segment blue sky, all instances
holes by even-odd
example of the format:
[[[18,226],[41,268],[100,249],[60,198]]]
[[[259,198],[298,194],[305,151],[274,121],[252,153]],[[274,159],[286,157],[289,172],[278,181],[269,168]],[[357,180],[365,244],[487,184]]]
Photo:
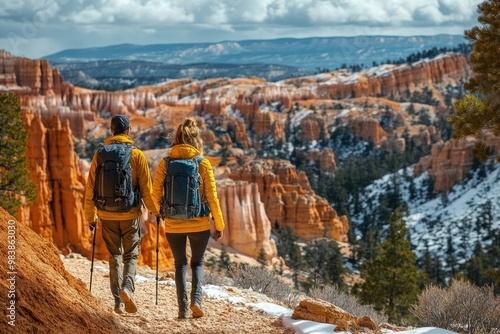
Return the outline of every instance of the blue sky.
[[[144,44],[207,42],[217,42],[225,40],[270,39],[286,37],[298,38],[336,36],[381,35],[433,35],[442,33],[463,35],[463,31],[477,25],[477,6],[482,0],[113,0],[0,0],[0,47],[18,56],[36,58],[67,49],[112,45],[125,43]]]

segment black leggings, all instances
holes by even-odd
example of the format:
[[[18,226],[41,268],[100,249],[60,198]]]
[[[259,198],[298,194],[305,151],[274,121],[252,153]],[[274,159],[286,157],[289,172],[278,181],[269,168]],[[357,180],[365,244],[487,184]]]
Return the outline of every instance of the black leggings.
[[[191,304],[197,304],[201,306],[202,294],[202,285],[204,274],[204,270],[203,263],[205,251],[210,237],[210,230],[200,232],[184,233],[166,233],[166,237],[168,241],[174,257],[175,271],[175,279],[179,311],[187,310],[188,306],[187,289],[186,283],[187,263],[186,246],[188,237],[191,250],[191,259],[190,264],[192,272]]]

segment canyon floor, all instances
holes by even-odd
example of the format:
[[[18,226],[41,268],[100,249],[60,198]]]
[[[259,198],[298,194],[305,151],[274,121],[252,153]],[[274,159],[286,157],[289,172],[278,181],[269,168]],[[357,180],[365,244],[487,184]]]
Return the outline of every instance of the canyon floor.
[[[203,304],[205,315],[201,318],[177,319],[177,308],[175,286],[171,278],[162,278],[168,273],[160,273],[160,277],[158,292],[158,305],[156,305],[156,290],[155,271],[147,267],[139,267],[137,275],[136,290],[134,295],[138,309],[138,313],[119,315],[113,312],[114,302],[109,289],[108,263],[104,261],[94,261],[94,268],[91,293],[99,302],[103,304],[108,313],[107,316],[112,317],[131,333],[271,333],[294,333],[293,329],[285,328],[281,318],[244,306],[249,303],[273,302],[265,296],[254,292],[233,287],[221,287],[229,296],[242,301],[237,303],[222,299],[204,296]],[[67,271],[76,278],[82,281],[88,286],[90,278],[90,272],[91,262],[78,254],[71,254],[62,260]]]

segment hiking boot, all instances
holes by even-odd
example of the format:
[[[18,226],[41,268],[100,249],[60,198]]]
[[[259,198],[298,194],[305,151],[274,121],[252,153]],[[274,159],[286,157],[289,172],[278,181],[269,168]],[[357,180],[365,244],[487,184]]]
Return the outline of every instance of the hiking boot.
[[[125,311],[129,313],[136,313],[137,311],[137,307],[134,301],[133,297],[133,293],[131,292],[126,288],[125,288],[120,291],[119,296],[123,301],[125,305]]]
[[[123,314],[125,311],[125,306],[123,302],[115,302],[114,311],[115,313],[119,314]]]
[[[194,318],[199,318],[203,316],[204,314],[200,304],[196,303],[190,306],[190,310],[192,311],[193,317]]]
[[[184,319],[188,318],[188,316],[189,310],[187,309],[185,310],[179,310],[178,315],[178,319]]]

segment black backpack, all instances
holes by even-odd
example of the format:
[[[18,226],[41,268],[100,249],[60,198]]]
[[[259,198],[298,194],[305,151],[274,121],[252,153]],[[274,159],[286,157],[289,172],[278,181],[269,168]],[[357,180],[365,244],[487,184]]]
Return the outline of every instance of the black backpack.
[[[133,190],[132,177],[132,170],[130,163],[133,146],[128,143],[123,143],[115,142],[108,145],[101,145],[96,152],[97,156],[97,167],[95,175],[95,184],[94,188],[93,201],[98,210],[110,212],[127,212],[132,208],[138,205],[140,196],[138,189]]]
[[[200,194],[199,187],[203,184],[199,172],[199,164],[204,157],[198,156],[191,159],[172,159],[168,157],[164,158],[167,170],[163,184],[164,194],[162,199],[160,212],[163,218],[186,220],[195,217],[208,216],[210,212],[208,204],[205,198],[204,194]]]

